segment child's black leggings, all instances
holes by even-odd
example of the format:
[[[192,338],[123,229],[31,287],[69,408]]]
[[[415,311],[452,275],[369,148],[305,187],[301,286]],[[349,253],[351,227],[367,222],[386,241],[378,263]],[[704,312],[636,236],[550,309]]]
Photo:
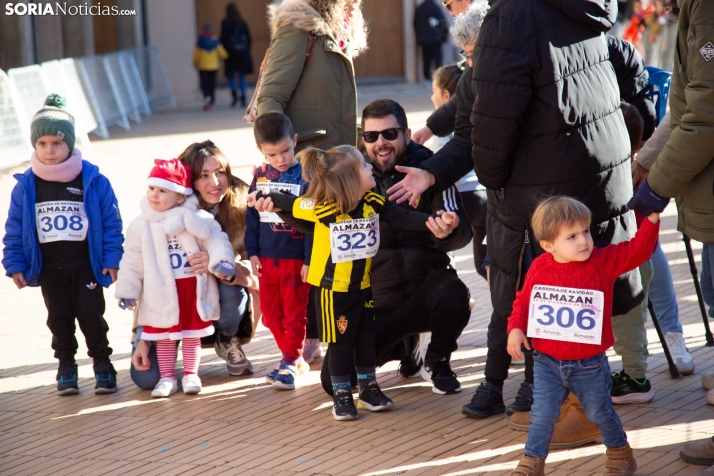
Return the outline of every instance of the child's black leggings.
[[[372,319],[361,319],[357,342],[331,343],[328,345],[329,353],[329,361],[330,375],[337,376],[348,376],[354,374],[356,367],[360,367],[369,368],[376,367],[376,356],[374,344],[375,340],[375,321]]]

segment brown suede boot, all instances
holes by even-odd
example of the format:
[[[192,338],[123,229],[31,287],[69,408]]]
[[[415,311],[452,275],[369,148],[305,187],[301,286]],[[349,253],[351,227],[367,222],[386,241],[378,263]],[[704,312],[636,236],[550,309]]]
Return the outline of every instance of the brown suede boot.
[[[695,441],[686,443],[682,448],[680,454],[680,458],[691,464],[705,465],[709,466],[714,465],[714,437],[708,439]]]
[[[556,422],[550,446],[551,449],[559,449],[579,447],[589,443],[600,443],[602,439],[601,434],[597,426],[588,420],[586,416],[585,411],[577,398],[574,394],[570,393],[568,397],[561,407],[560,415]],[[520,431],[527,431],[530,421],[530,412],[524,412],[522,413],[514,413],[509,419],[508,423],[510,427]]]
[[[627,442],[625,445],[619,448],[613,448],[607,447],[606,449],[605,476],[631,476],[635,473],[637,466],[632,449]]]
[[[511,476],[544,476],[545,474],[544,470],[545,460],[540,458],[535,458],[524,455],[519,462],[518,466],[512,471]]]

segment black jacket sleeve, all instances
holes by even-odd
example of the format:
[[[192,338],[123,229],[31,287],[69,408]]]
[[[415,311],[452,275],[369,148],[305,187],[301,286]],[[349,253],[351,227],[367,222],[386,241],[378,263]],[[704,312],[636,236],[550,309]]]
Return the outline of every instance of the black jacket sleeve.
[[[453,94],[449,99],[449,100],[436,110],[427,118],[426,125],[436,136],[441,137],[447,136],[454,132],[457,107],[457,94]]]
[[[632,44],[624,40],[607,34],[607,39],[610,59],[615,71],[620,92],[620,97],[637,108],[644,121],[643,141],[649,139],[653,133],[657,122],[655,107],[650,94],[649,83],[649,77],[643,59]]]
[[[433,194],[431,202],[431,211],[437,211],[441,210],[454,212],[458,215],[459,222],[458,226],[454,229],[450,235],[443,239],[438,238],[432,234],[432,238],[435,245],[439,250],[447,252],[458,250],[468,245],[472,239],[473,233],[467,217],[464,211],[462,201],[459,193],[454,185],[442,192]]]
[[[470,158],[472,145],[471,140],[472,127],[470,118],[474,96],[471,90],[471,68],[466,68],[459,79],[456,96],[456,113],[454,127],[454,137],[443,147],[433,155],[431,159],[422,164],[421,168],[431,173],[435,178],[436,182],[433,188],[440,192],[445,190],[473,169],[473,163]]]
[[[380,221],[384,221],[393,225],[398,228],[413,231],[430,231],[426,225],[427,221],[431,215],[416,211],[407,209],[395,204],[394,202],[387,201],[379,213]]]

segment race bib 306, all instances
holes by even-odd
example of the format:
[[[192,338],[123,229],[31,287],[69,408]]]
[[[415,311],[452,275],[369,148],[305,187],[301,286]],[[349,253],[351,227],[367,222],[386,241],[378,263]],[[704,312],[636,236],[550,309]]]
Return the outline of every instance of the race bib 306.
[[[527,336],[560,341],[592,344],[601,345],[603,318],[604,295],[601,291],[593,290],[552,286],[535,285],[532,290],[530,299]]]

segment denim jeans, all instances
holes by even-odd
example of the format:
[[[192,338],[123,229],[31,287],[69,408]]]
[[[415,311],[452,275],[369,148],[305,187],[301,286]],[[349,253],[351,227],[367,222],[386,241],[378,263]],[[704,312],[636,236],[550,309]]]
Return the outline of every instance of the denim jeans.
[[[649,285],[648,297],[652,304],[659,323],[662,329],[663,333],[676,332],[682,332],[682,327],[679,318],[679,312],[673,282],[671,271],[666,257],[659,243],[651,257],[654,274]]]
[[[560,407],[571,391],[578,397],[590,421],[597,425],[602,434],[604,445],[611,448],[618,448],[627,444],[627,438],[618,415],[613,406],[610,394],[612,384],[609,364],[606,355],[602,353],[588,359],[560,361],[537,351],[533,351],[535,381],[533,391],[534,400],[525,452],[527,456],[545,459],[547,456],[556,421],[560,413]]]
[[[229,285],[219,282],[218,285],[220,309],[220,316],[219,320],[213,322],[215,329],[224,336],[229,337],[235,336],[238,331],[239,325],[246,313],[248,302],[248,293],[245,287]]]
[[[704,301],[709,307],[708,315],[714,319],[714,244],[710,243],[706,243],[703,245],[702,258],[702,269],[700,277],[700,281],[701,289]]]
[[[232,286],[218,282],[220,306],[220,316],[219,320],[213,322],[214,326],[219,333],[227,337],[231,337],[237,334],[238,328],[241,321],[247,312],[248,296],[247,290],[241,286]],[[158,382],[160,378],[155,344],[151,343],[148,357],[150,362],[150,369],[146,371],[138,371],[132,364],[130,368],[130,375],[133,382],[140,388],[146,390],[152,390]],[[135,341],[132,350],[132,356],[137,346]]]
[[[235,73],[238,74],[241,94],[243,96],[246,96],[247,82],[246,74],[242,73]],[[238,87],[235,80],[235,76],[228,76],[228,82],[230,87],[232,91],[236,91]]]

